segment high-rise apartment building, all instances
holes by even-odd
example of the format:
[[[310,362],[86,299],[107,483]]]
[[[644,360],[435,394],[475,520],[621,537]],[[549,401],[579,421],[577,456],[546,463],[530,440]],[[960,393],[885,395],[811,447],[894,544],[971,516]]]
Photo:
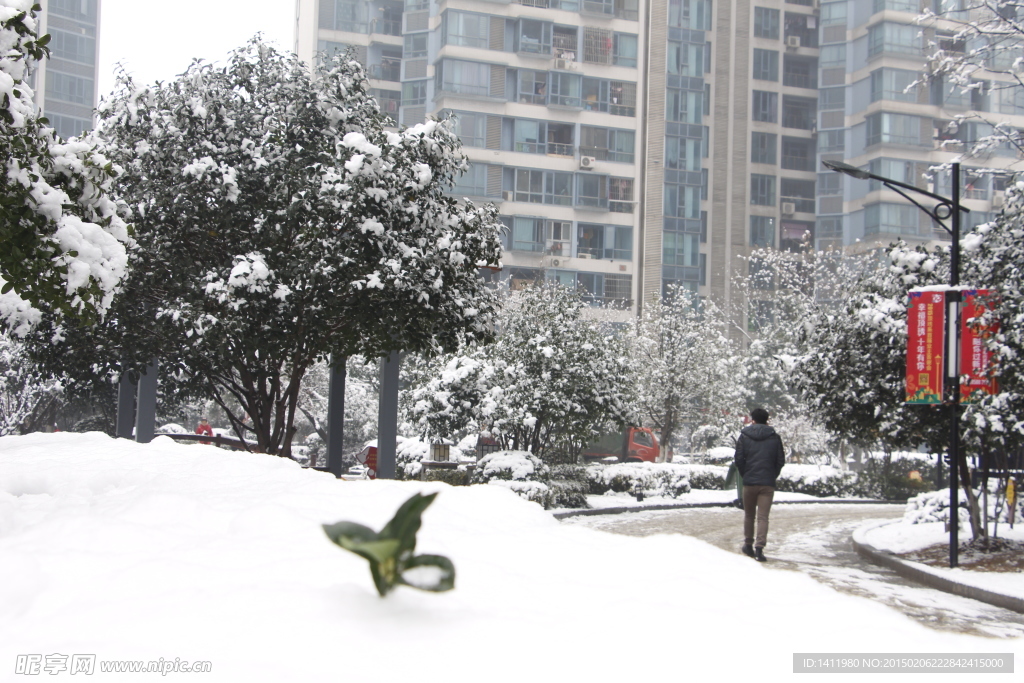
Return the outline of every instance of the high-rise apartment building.
[[[37,104],[61,137],[69,138],[93,127],[93,111],[98,101],[98,55],[100,0],[41,0],[42,9],[40,35],[48,33],[51,37],[49,45],[50,58],[42,61],[32,76]]]
[[[909,87],[921,74],[931,41],[953,41],[951,32],[914,23],[927,0],[409,0],[298,0],[296,50],[301,57],[353,47],[368,69],[371,86],[383,109],[404,125],[419,123],[429,114],[457,113],[459,134],[473,165],[455,193],[497,203],[508,228],[503,276],[513,286],[539,278],[582,286],[595,302],[620,302],[633,310],[672,282],[730,305],[732,277],[748,270],[746,257],[756,246],[787,249],[886,245],[900,236],[914,242],[944,238],[921,211],[886,189],[823,170],[821,160],[842,160],[893,178],[948,193],[948,176],[929,170],[955,157],[965,144],[986,131],[981,121],[950,128],[954,116],[974,109],[1008,118],[1024,116],[1024,96],[981,90],[969,97],[935,80]],[[986,219],[998,204],[1001,177],[965,170],[965,196],[973,224]],[[1018,157],[1008,147],[983,163],[1006,166]]]

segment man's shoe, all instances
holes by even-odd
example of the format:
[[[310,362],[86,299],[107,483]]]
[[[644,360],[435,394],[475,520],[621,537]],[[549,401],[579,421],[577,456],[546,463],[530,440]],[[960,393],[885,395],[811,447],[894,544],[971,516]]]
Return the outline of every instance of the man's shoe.
[[[754,558],[756,557],[755,552],[751,544],[744,544],[741,549],[744,554],[750,557]]]
[[[763,548],[758,547],[754,549],[754,553],[753,555],[754,559],[760,562],[765,562],[766,558],[763,553]]]

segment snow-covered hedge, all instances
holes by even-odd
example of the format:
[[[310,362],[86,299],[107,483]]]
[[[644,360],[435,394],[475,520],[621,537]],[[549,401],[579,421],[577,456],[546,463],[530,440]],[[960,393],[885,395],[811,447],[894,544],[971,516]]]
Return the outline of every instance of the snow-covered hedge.
[[[590,507],[586,497],[589,493],[590,483],[587,467],[580,465],[560,464],[551,467],[550,478],[547,483],[552,491],[552,506],[564,508],[581,508],[585,509]]]
[[[708,450],[705,459],[705,464],[722,465],[728,466],[734,459],[735,451],[734,447],[713,447]]]
[[[905,523],[916,524],[939,522],[946,523],[949,518],[949,492],[947,488],[918,495],[908,500],[903,519]],[[996,482],[990,482],[988,514],[990,520],[994,520],[998,508],[1000,524],[1009,522],[1009,510],[1004,500],[1000,501],[996,491]],[[969,511],[964,493],[960,490],[958,497],[958,514],[961,526],[969,526]],[[1019,521],[1024,513],[1024,501],[1018,499],[1015,519]],[[975,492],[981,501],[982,493],[980,489]]]
[[[505,487],[510,489],[518,495],[526,500],[537,503],[546,509],[553,507],[553,493],[550,487],[542,482],[532,481],[495,479],[487,483],[494,485]]]
[[[539,481],[547,477],[550,472],[548,466],[535,456],[525,451],[496,451],[485,456],[478,461],[472,477],[473,483],[489,483],[493,480],[512,481]]]
[[[949,490],[939,490],[918,495],[908,500],[904,515],[904,522],[910,524],[919,524],[941,522],[946,523],[949,519]],[[958,502],[958,514],[961,525],[969,525],[969,513],[966,501],[961,492]]]
[[[514,491],[522,498],[538,503],[547,508],[552,506],[554,498],[551,488],[540,480],[547,478],[550,473],[548,466],[535,456],[525,451],[498,451],[486,455],[478,461],[472,475],[471,481],[475,484],[491,484],[504,486]]]
[[[588,468],[590,483],[590,493],[600,495],[610,492],[621,493],[625,492],[632,493],[639,487],[646,495],[670,497],[674,498],[689,492],[691,488],[688,475],[688,466],[663,463],[658,464],[642,462],[643,463],[623,463],[608,465],[596,465]]]
[[[685,468],[688,475],[690,485],[692,489],[709,490],[716,490],[724,488],[728,467],[715,465],[678,465]]]
[[[787,464],[783,469],[776,483],[776,491],[800,493],[821,497],[851,496],[855,494],[856,477],[854,473],[827,466],[792,464]]]

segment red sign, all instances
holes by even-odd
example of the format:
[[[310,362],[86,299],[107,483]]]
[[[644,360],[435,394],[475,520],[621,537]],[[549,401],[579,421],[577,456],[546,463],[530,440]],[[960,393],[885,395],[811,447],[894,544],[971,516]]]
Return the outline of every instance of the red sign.
[[[998,321],[983,322],[972,320],[995,308],[988,290],[964,290],[962,296],[960,346],[961,402],[975,401],[983,396],[997,393],[998,389],[992,366],[992,354],[985,344],[985,340],[998,333],[999,327]]]
[[[908,306],[908,336],[905,402],[915,404],[937,404],[942,402],[944,383],[944,367],[945,293],[940,291],[910,291]]]

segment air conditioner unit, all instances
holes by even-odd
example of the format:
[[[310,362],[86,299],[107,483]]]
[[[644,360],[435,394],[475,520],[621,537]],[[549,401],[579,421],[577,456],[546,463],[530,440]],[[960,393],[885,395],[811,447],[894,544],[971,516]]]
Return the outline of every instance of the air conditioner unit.
[[[783,202],[781,205],[781,211],[783,215],[791,215],[795,214],[796,210],[796,206],[794,202]]]
[[[559,58],[554,60],[554,69],[559,70],[568,71],[577,69],[577,63],[572,60]]]
[[[560,260],[557,258],[553,258],[550,262],[552,267],[559,267],[560,265]]]
[[[799,36],[786,36],[786,47],[790,49],[796,49],[801,47],[801,40]]]
[[[579,166],[582,169],[588,170],[593,168],[595,161],[596,161],[594,157],[586,156],[581,156]]]
[[[1005,198],[1004,192],[1000,191],[995,191],[992,197],[991,204],[992,208],[1000,208],[1003,206]]]
[[[513,201],[514,199],[514,192],[512,191],[503,191],[502,196],[504,201]]]

